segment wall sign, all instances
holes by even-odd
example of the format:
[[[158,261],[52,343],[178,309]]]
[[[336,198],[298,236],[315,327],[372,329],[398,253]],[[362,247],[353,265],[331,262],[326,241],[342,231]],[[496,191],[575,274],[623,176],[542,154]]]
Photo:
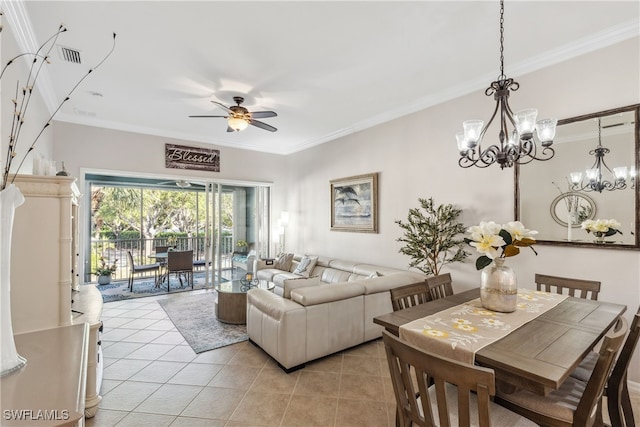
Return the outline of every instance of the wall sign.
[[[184,169],[201,170],[215,172],[220,172],[220,150],[169,144],[165,144],[165,168],[171,168]]]

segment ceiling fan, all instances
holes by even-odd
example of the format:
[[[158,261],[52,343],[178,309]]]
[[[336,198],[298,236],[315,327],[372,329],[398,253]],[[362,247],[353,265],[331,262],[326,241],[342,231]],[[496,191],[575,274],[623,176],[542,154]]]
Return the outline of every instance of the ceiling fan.
[[[204,185],[203,184],[191,181],[184,180],[182,179],[177,179],[179,180],[161,182],[158,184],[163,185],[175,185],[180,188],[188,188],[192,186],[199,187],[204,187]]]
[[[273,132],[277,131],[277,128],[260,121],[254,119],[259,118],[264,118],[275,117],[278,115],[273,111],[259,111],[251,112],[241,105],[244,101],[244,97],[236,96],[232,98],[237,105],[228,107],[221,103],[213,100],[211,102],[219,106],[229,114],[227,116],[205,115],[191,115],[190,118],[223,118],[227,119],[227,132],[241,131],[245,129],[250,125]]]

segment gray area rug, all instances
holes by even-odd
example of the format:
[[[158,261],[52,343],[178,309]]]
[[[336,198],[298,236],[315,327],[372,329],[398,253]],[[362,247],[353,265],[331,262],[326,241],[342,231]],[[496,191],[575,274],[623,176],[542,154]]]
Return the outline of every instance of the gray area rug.
[[[247,340],[246,325],[231,325],[218,321],[215,315],[215,306],[216,292],[180,295],[158,301],[173,323],[189,344],[196,354]]]

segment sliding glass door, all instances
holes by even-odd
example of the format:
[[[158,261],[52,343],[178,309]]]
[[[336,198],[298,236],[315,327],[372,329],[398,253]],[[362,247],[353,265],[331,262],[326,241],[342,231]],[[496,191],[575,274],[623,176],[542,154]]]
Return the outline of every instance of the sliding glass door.
[[[128,252],[132,252],[135,264],[144,264],[154,262],[155,247],[170,245],[180,249],[194,249],[194,260],[205,266],[203,272],[204,283],[209,286],[218,281],[231,279],[245,273],[233,265],[234,254],[241,256],[253,250],[257,256],[268,256],[269,230],[269,186],[195,181],[170,181],[158,179],[86,174],[86,194],[91,194],[91,202],[87,204],[84,256],[84,282],[91,282],[97,279],[93,273],[101,259],[119,265],[113,280],[123,280],[129,277]]]

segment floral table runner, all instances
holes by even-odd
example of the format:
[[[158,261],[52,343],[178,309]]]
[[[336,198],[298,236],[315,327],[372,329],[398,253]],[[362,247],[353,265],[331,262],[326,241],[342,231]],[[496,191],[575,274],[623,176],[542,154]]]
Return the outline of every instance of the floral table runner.
[[[472,364],[475,359],[475,353],[484,347],[502,338],[513,331],[551,309],[568,296],[526,289],[518,289],[517,308],[515,312],[509,313],[494,312],[483,308],[479,298],[411,322],[401,326],[399,333],[400,338],[422,349],[436,354]]]

